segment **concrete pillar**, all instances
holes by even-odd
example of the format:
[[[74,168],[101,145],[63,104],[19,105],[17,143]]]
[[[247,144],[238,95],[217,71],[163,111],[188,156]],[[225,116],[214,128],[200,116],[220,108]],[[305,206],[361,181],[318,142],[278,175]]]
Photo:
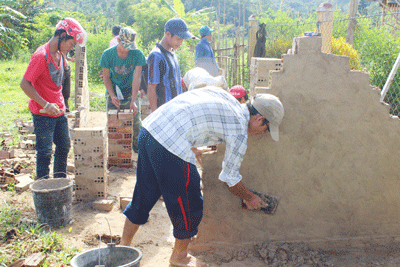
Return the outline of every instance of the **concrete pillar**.
[[[248,64],[252,63],[251,62],[251,58],[253,57],[254,53],[255,46],[256,42],[256,35],[258,28],[258,22],[255,15],[254,14],[249,17],[249,40],[248,59]]]
[[[321,33],[322,41],[322,47],[321,51],[325,53],[331,53],[332,41],[333,18],[333,14],[335,10],[335,8],[329,3],[321,3],[317,9],[317,20],[319,23],[319,32]]]

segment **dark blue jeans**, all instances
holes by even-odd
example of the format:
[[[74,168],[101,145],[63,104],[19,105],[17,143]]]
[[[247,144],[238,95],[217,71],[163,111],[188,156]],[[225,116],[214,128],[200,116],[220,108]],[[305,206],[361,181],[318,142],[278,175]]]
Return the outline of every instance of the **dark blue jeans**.
[[[49,167],[51,160],[53,142],[55,145],[53,176],[55,178],[66,178],[67,159],[71,144],[70,143],[70,135],[67,117],[63,115],[59,117],[50,117],[32,114],[36,137],[36,142],[35,146],[37,154],[36,155],[36,174],[37,178],[49,178]]]

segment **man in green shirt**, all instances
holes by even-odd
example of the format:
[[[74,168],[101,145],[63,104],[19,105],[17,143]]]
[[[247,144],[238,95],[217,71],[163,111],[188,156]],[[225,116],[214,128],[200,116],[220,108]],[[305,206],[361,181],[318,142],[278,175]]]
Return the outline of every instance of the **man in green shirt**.
[[[125,27],[127,28],[121,28],[118,38],[118,45],[110,48],[104,51],[100,61],[100,65],[103,69],[103,78],[104,84],[107,90],[106,94],[107,104],[107,111],[111,109],[128,109],[132,110],[134,115],[133,128],[133,138],[132,147],[134,152],[138,153],[138,137],[141,126],[139,91],[141,73],[142,71],[142,66],[147,63],[144,55],[142,51],[138,49],[135,41],[136,33],[133,29]]]

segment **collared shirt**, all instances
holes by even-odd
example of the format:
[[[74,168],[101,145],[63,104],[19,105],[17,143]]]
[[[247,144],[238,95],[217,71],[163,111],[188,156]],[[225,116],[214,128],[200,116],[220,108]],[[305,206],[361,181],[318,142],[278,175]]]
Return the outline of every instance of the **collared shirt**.
[[[222,171],[219,176],[220,181],[227,182],[228,186],[233,186],[239,182],[242,178],[239,171],[247,146],[248,133],[247,132],[250,115],[246,105],[241,105],[231,94],[220,88],[211,86],[208,86],[203,88],[190,91],[180,95],[163,105],[147,117],[143,122],[143,127],[162,145],[169,151],[175,155],[188,162],[195,164],[195,155],[190,148],[212,145],[219,143],[226,143],[225,157],[222,166]]]
[[[181,85],[181,75],[177,56],[175,51],[168,51],[162,46],[157,42],[155,46],[149,55],[147,60],[148,64],[148,83],[157,84],[156,88],[157,102],[157,107],[158,107],[172,99],[183,92],[183,89]]]
[[[195,60],[195,66],[197,67],[201,67],[207,70],[211,75],[215,77],[219,75],[219,68],[216,62],[214,54],[212,48],[210,44],[207,40],[207,38],[202,38],[198,44],[196,45]]]

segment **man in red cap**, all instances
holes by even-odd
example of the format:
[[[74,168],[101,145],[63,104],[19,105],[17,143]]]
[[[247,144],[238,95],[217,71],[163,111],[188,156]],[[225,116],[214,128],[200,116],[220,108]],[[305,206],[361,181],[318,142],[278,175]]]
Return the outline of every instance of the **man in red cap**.
[[[244,87],[240,85],[235,85],[230,89],[230,93],[242,104],[246,103],[248,99],[248,96],[246,91]]]
[[[87,34],[79,22],[72,18],[63,18],[56,26],[56,30],[53,37],[45,44],[41,46],[33,53],[29,64],[20,84],[21,88],[29,98],[29,108],[32,114],[36,137],[36,142],[35,147],[37,152],[36,159],[36,174],[37,178],[49,178],[49,169],[52,153],[52,143],[56,145],[54,157],[54,177],[66,177],[67,158],[70,147],[70,137],[67,117],[64,115],[65,111],[65,105],[62,93],[62,85],[66,58],[64,56],[74,48],[76,44],[81,46],[85,46],[87,38]]]

